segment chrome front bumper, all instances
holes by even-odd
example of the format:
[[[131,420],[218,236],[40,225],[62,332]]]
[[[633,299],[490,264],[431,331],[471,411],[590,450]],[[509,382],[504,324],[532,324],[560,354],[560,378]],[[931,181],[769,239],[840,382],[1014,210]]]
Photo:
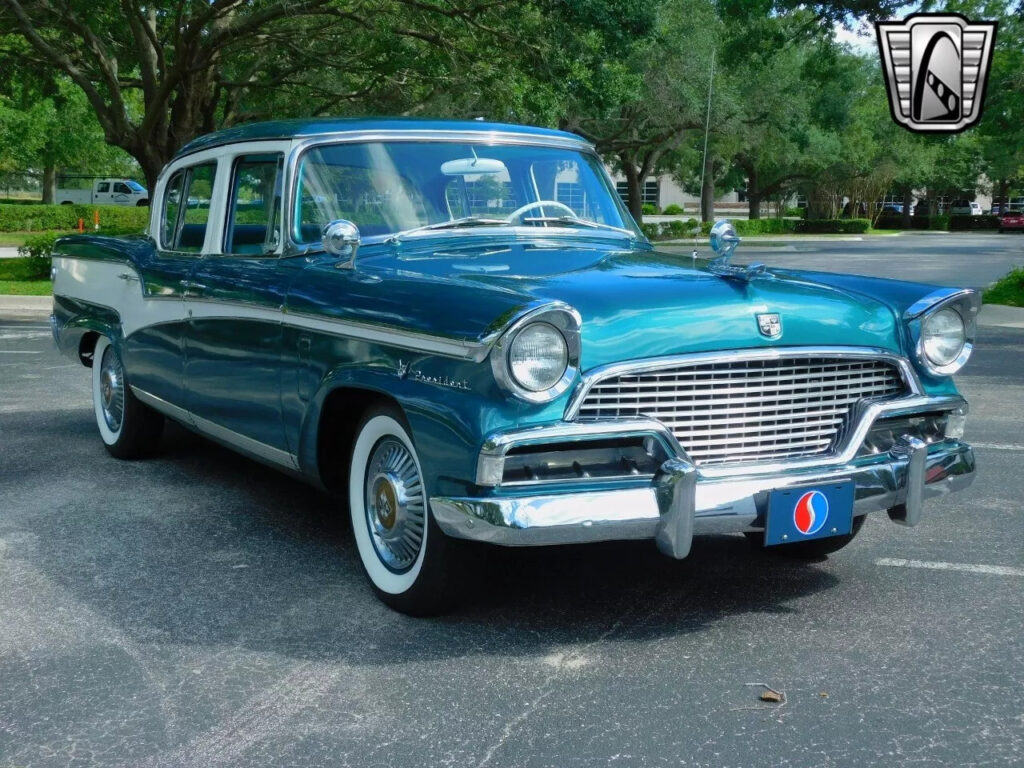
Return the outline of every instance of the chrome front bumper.
[[[855,483],[855,516],[885,509],[896,523],[913,526],[919,521],[924,499],[968,487],[974,479],[975,463],[972,447],[955,439],[929,444],[915,438],[904,438],[889,453],[857,459],[841,466],[803,467],[768,474],[703,477],[698,469],[683,458],[665,460],[659,473],[648,485],[538,494],[521,493],[474,498],[458,497],[433,497],[430,501],[434,517],[444,532],[455,537],[512,546],[546,545],[632,539],[654,538],[661,552],[680,559],[689,553],[693,534],[763,531],[770,490],[847,479]]]

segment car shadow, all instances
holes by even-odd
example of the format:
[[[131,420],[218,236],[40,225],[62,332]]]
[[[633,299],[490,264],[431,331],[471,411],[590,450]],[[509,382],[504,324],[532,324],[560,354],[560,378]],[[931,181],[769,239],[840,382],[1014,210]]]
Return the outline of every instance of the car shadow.
[[[48,466],[48,485],[64,489],[46,503],[14,516],[0,514],[0,537],[13,530],[32,532],[35,544],[22,556],[79,603],[137,642],[239,646],[297,658],[373,665],[450,658],[482,652],[521,655],[543,654],[564,643],[610,642],[683,635],[738,614],[778,615],[800,611],[799,600],[838,585],[836,577],[816,564],[798,565],[752,549],[742,536],[699,537],[689,558],[678,562],[660,555],[649,541],[523,550],[473,547],[474,567],[462,577],[454,611],[439,618],[412,619],[393,612],[375,598],[361,573],[343,502],[169,424],[159,457],[143,462],[122,462],[107,456],[90,426],[91,413],[55,413],[36,433],[51,434],[49,462],[36,453],[30,464]],[[14,500],[39,492],[40,476],[27,475],[7,484]]]

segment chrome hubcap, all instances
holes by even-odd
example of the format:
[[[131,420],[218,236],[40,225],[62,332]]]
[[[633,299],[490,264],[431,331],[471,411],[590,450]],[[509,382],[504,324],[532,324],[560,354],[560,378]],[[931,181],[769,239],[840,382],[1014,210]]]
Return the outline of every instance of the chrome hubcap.
[[[365,506],[367,523],[376,552],[382,563],[392,571],[400,572],[410,569],[415,562],[422,546],[425,520],[425,506],[422,484],[411,452],[395,438],[384,438],[377,443],[367,466],[365,490]]]
[[[108,428],[113,432],[117,432],[120,428],[123,419],[124,403],[124,391],[123,372],[120,359],[112,347],[107,347],[104,351],[100,373],[100,394],[102,414]]]

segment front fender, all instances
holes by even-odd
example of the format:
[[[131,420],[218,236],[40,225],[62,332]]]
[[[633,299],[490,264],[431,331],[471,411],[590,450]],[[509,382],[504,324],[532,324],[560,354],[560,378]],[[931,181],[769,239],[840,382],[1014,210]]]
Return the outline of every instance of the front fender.
[[[521,406],[497,392],[486,361],[479,363],[432,357],[404,360],[398,352],[376,359],[371,366],[362,361],[337,364],[322,378],[305,411],[299,435],[297,454],[300,470],[309,478],[319,480],[319,456],[320,432],[326,402],[340,390],[369,392],[396,402],[407,418],[427,484],[432,493],[464,493],[471,486],[476,470],[477,454],[486,435],[498,429],[508,428],[516,423]]]

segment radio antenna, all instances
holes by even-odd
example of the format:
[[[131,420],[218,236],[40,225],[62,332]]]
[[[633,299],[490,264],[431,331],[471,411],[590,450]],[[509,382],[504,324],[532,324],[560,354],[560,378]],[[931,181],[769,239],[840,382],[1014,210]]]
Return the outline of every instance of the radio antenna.
[[[699,195],[702,206],[703,202],[704,184],[706,167],[708,140],[712,99],[713,81],[715,61],[715,50],[713,47],[712,51],[709,77],[708,100],[706,119],[706,124],[702,162],[701,181]],[[712,219],[713,217],[713,193],[712,195]],[[703,210],[701,210],[702,217],[703,219]]]

